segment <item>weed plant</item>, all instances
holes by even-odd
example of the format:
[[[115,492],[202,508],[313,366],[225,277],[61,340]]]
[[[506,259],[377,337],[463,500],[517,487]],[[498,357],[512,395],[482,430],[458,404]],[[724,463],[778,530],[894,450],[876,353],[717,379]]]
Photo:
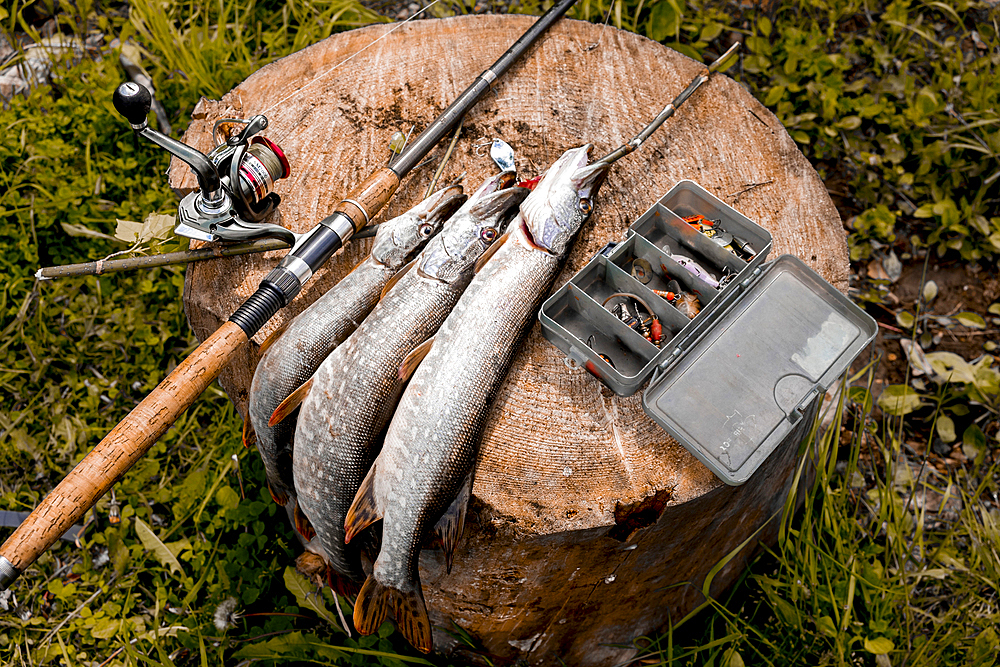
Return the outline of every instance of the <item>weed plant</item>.
[[[1000,90],[997,12],[988,2],[817,0],[757,6],[677,0],[580,0],[574,16],[638,32],[697,58],[710,59],[739,37],[747,46],[740,65],[728,70],[777,114],[851,216],[851,257],[863,259],[904,233],[917,246],[994,266],[1000,249],[997,95]],[[879,418],[866,387],[849,390],[832,428],[815,432],[815,483],[802,467],[805,509],[786,515],[777,547],[758,561],[726,600],[710,600],[705,614],[638,643],[645,664],[992,665],[999,649],[1000,516],[996,509],[996,412],[980,421],[974,457],[953,479],[937,477],[907,447],[902,420],[952,418],[958,405],[975,400],[967,386],[947,380],[937,384],[941,401],[923,395],[924,411]],[[33,278],[37,266],[95,260],[124,248],[113,237],[116,219],[141,220],[150,212],[173,213],[177,202],[165,183],[166,153],[133,145],[128,129],[111,107],[111,94],[123,76],[111,55],[56,66],[52,84],[12,100],[0,111],[0,393],[0,493],[3,509],[27,511],[194,346],[181,311],[182,270],[176,268],[40,283]],[[352,664],[421,662],[387,626],[360,642],[340,632],[335,601],[294,571],[295,539],[266,493],[259,457],[239,446],[241,423],[223,393],[213,387],[116,487],[122,521],[109,522],[110,498],[103,498],[89,517],[82,550],[65,541],[42,556],[0,604],[0,662],[7,664],[233,664],[250,660]],[[0,6],[3,30],[35,32],[24,12],[48,8],[67,32],[83,33],[88,26],[138,44],[175,127],[184,127],[199,96],[218,97],[258,67],[338,30],[382,19],[354,1],[138,0],[128,8],[48,1]]]

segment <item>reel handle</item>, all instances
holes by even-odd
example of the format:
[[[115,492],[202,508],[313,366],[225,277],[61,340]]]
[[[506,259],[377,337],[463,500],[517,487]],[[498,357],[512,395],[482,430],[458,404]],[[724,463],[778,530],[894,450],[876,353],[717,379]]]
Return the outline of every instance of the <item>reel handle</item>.
[[[120,115],[126,118],[135,130],[137,126],[144,127],[147,123],[147,116],[151,107],[152,97],[148,90],[143,86],[132,82],[127,82],[120,85],[113,95],[113,105]]]
[[[221,179],[215,166],[205,154],[183,143],[150,128],[147,119],[152,99],[151,95],[145,87],[133,82],[125,82],[118,87],[113,95],[113,106],[130,124],[135,134],[144,137],[186,163],[192,168],[198,180],[204,205],[209,213],[219,212],[229,207],[228,197],[221,188]]]

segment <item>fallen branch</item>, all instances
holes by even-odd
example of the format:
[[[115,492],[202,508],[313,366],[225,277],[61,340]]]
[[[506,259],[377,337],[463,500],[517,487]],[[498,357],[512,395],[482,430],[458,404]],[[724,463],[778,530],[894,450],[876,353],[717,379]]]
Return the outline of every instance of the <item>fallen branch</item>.
[[[242,255],[290,248],[289,244],[284,241],[276,239],[262,239],[251,242],[226,246],[205,247],[197,249],[163,254],[119,259],[100,260],[85,263],[41,268],[34,275],[40,280],[88,275],[96,275],[140,268],[150,268],[168,265],[184,264],[209,259]]]

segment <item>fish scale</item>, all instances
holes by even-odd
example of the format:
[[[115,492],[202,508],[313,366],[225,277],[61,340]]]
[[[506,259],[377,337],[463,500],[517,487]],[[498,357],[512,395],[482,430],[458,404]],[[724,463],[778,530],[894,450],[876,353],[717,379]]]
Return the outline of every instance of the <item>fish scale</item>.
[[[494,191],[511,183],[514,175],[508,172],[487,180],[429,244],[410,270],[391,288],[360,327],[322,363],[313,378],[312,386],[301,406],[295,436],[293,475],[301,508],[312,523],[325,557],[344,585],[342,590],[351,591],[346,581],[364,581],[357,545],[345,546],[344,520],[354,495],[374,457],[379,435],[388,423],[404,384],[398,371],[407,355],[436,331],[472,278],[474,262],[491,243],[480,240],[486,228],[493,234],[508,210],[520,203],[526,193],[520,189]]]

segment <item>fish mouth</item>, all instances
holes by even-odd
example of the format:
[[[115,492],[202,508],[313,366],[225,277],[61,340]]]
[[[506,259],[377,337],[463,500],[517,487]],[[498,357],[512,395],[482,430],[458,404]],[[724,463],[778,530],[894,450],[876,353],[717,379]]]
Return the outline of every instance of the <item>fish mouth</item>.
[[[469,198],[462,210],[470,210],[482,199],[502,190],[509,188],[516,180],[516,173],[513,171],[505,171],[494,175],[486,179]]]
[[[436,198],[436,201],[432,202],[427,211],[420,218],[428,220],[446,219],[455,213],[467,199],[464,194],[462,185],[451,185],[435,193],[431,198]]]
[[[482,197],[472,208],[470,213],[478,219],[485,222],[495,218],[499,220],[504,218],[511,208],[520,204],[530,193],[530,189],[519,187],[507,187]],[[509,182],[513,184],[513,179]]]

